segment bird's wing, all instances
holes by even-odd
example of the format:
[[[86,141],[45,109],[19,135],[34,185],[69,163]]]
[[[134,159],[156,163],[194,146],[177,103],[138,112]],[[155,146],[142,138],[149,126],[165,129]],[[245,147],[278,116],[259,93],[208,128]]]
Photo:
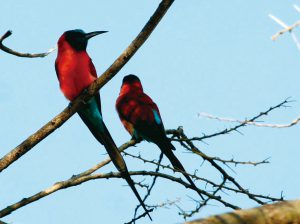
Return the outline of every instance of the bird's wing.
[[[95,77],[96,79],[97,77],[97,73],[93,63],[91,59],[90,58],[89,67],[89,68],[91,75]],[[98,108],[102,116],[101,104],[100,95],[99,91],[95,96],[96,101],[98,106]]]
[[[141,137],[149,141],[158,142],[161,138],[165,138],[164,126],[161,118],[159,110],[157,106],[149,96],[143,93],[139,94],[140,95],[133,94],[126,96],[121,100],[117,104],[117,108],[120,117],[124,125],[129,132],[133,135],[134,131],[138,133]],[[129,131],[127,126],[132,126],[133,130]]]

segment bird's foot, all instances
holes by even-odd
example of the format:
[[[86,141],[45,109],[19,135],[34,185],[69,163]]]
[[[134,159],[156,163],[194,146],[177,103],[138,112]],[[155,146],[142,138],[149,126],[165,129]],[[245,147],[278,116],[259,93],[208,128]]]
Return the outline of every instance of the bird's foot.
[[[69,102],[68,107],[70,110],[73,105],[73,103],[71,102]]]
[[[87,105],[88,103],[88,101],[84,100],[79,101],[84,105]]]
[[[140,137],[136,138],[135,136],[132,136],[131,140],[135,141],[136,143],[140,143],[143,139]]]
[[[87,94],[88,92],[88,88],[86,88],[82,90],[81,94]],[[81,100],[80,102],[84,105],[88,104],[88,101],[90,100]]]
[[[75,174],[71,176],[71,179],[75,179],[81,175],[75,175]]]
[[[88,88],[86,88],[82,90],[82,94],[87,94],[88,92]]]

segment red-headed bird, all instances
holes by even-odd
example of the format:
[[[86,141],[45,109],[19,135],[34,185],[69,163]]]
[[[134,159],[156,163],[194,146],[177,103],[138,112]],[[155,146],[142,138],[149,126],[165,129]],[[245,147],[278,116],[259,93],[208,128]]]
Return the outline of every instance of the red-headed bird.
[[[58,53],[55,65],[56,71],[60,86],[60,89],[68,100],[72,101],[97,78],[97,74],[91,59],[86,51],[88,40],[92,37],[106,32],[108,31],[99,31],[88,33],[83,32],[82,30],[71,30],[66,32],[58,39]],[[102,117],[100,99],[100,94],[98,93],[88,101],[78,112],[79,115],[97,140],[102,144],[103,144],[113,163],[127,182],[151,220],[152,220],[140,196],[139,195],[129,174],[124,160],[119,151],[103,121]]]
[[[193,181],[185,171],[184,167],[174,154],[172,150],[175,150],[175,148],[167,137],[165,131],[158,107],[148,95],[143,92],[143,88],[139,78],[136,76],[131,74],[124,77],[119,96],[116,102],[116,108],[122,123],[126,129],[134,139],[140,140],[143,139],[147,141],[155,143],[167,157],[170,161],[173,167],[178,170],[182,172],[194,189],[197,189]],[[199,194],[203,200],[203,195]]]

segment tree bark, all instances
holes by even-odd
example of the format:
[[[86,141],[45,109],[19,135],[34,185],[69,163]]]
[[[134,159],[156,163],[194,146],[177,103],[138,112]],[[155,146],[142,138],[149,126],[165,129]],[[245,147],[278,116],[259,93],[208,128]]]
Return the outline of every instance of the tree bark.
[[[194,221],[186,222],[186,224],[300,224],[300,199],[295,201],[288,201],[265,205],[260,207],[244,210],[238,210],[233,212],[220,215],[212,216],[208,218],[195,220]]]

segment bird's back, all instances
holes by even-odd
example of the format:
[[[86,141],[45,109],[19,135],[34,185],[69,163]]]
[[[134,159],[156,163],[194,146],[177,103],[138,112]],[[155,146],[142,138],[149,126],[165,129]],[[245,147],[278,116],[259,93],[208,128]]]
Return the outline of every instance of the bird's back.
[[[125,127],[130,133],[131,135],[135,135],[141,137],[146,140],[157,143],[161,141],[162,139],[165,140],[165,132],[163,124],[160,115],[159,110],[157,106],[148,95],[143,92],[128,92],[119,96],[117,100],[116,107],[120,118]]]

